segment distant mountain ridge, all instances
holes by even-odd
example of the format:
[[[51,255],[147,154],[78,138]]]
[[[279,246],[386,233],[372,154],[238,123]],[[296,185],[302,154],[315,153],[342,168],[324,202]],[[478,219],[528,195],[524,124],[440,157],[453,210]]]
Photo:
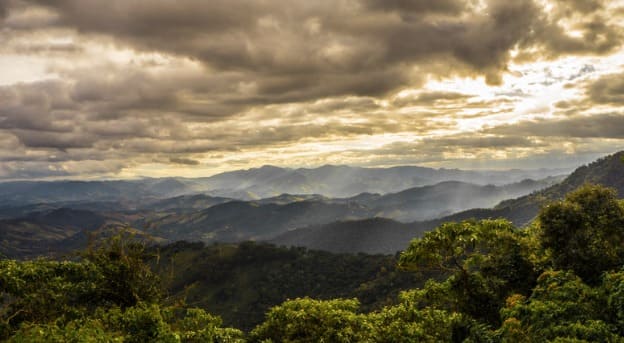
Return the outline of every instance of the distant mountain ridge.
[[[397,252],[397,242],[408,242],[413,238],[421,235],[423,231],[420,227],[384,218],[371,218],[367,219],[336,222],[322,225],[289,231],[269,240],[269,242],[280,246],[298,246],[310,249],[329,251],[334,253],[361,252],[372,254],[385,254]]]
[[[132,227],[136,234],[162,241],[238,242],[248,240],[268,240],[295,229],[326,224],[338,221],[359,220],[375,217],[386,217],[407,222],[416,219],[430,219],[477,204],[492,206],[502,199],[514,194],[525,194],[553,183],[557,178],[538,181],[526,180],[519,183],[502,186],[482,186],[460,182],[449,181],[430,186],[412,188],[401,192],[383,195],[364,193],[348,198],[329,198],[318,194],[300,195],[283,194],[276,197],[250,201],[244,201],[202,194],[184,195],[161,200],[149,201],[143,204],[131,203],[119,203],[116,208],[115,202],[65,202],[0,208],[0,237],[3,230],[7,238],[1,251],[11,254],[28,254],[28,246],[33,246],[31,253],[46,251],[38,247],[38,242],[48,240],[50,246],[77,248],[81,242],[86,244],[88,235],[92,233],[99,235],[120,228]],[[392,237],[389,233],[386,238],[379,237],[369,243],[381,242]],[[34,234],[19,238],[21,229]],[[378,252],[369,245],[363,244],[361,248]],[[401,223],[396,222],[393,228],[404,227]],[[51,236],[45,232],[57,232]]]
[[[281,168],[270,166],[240,171],[222,173],[202,180],[211,189],[210,194],[226,197],[235,197],[245,193],[250,199],[258,199],[277,196],[281,194],[318,194],[333,198],[350,197],[363,193],[373,193],[382,194],[395,193],[411,188],[435,184],[446,181],[457,181],[482,185],[501,185],[519,182],[525,179],[542,179],[556,175],[567,174],[567,170],[559,169],[519,170],[497,171],[476,171],[452,169],[437,169],[413,166],[408,166],[385,168],[369,168],[328,165],[312,169],[303,168],[295,169]]]
[[[479,218],[488,217],[501,217],[509,219],[517,225],[522,226],[528,224],[537,214],[541,206],[550,201],[561,199],[568,193],[587,183],[600,184],[615,189],[620,197],[624,197],[624,150],[599,159],[587,165],[582,166],[578,168],[561,182],[539,191],[515,199],[511,199],[503,201],[492,209],[477,209],[466,211],[466,213],[457,213],[450,217],[459,219],[467,217],[475,217]]]
[[[554,169],[495,171],[475,171],[451,169],[437,169],[410,166],[386,168],[369,168],[328,165],[311,169],[294,169],[266,166],[259,168],[222,173],[210,177],[194,178],[174,178],[100,181],[18,181],[0,183],[0,207],[17,206],[57,202],[107,202],[146,203],[185,195],[206,194],[214,197],[229,198],[241,200],[257,200],[287,194],[316,194],[331,198],[352,196],[363,193],[375,193],[382,194],[395,193],[410,188],[436,184],[445,181],[458,181],[483,185],[491,184],[500,185],[518,182],[525,179],[542,179],[550,176],[564,174],[568,170]]]
[[[514,171],[511,176],[493,173],[440,170],[416,167],[402,167],[382,169],[333,166],[310,169],[291,169],[268,167],[220,174],[210,178],[190,179],[151,179],[127,181],[77,182],[36,182],[0,184],[0,231],[0,252],[7,254],[28,255],[30,246],[40,253],[51,247],[77,247],[85,243],[90,232],[105,235],[124,227],[132,227],[137,235],[159,242],[181,240],[212,242],[238,242],[246,240],[267,240],[286,245],[299,245],[339,252],[393,253],[404,248],[411,239],[445,221],[472,218],[505,217],[520,225],[532,219],[543,202],[558,197],[588,181],[606,184],[622,191],[622,152],[580,168],[559,183],[560,178],[552,177],[537,181],[522,179],[507,185],[495,185],[496,181],[532,172]],[[372,179],[368,191],[377,187],[388,189],[412,182],[454,176],[461,177],[474,176],[476,180],[491,181],[484,184],[444,180],[434,184],[412,187],[395,192],[384,193],[371,191],[359,192],[356,196],[332,197],[316,192],[340,182],[346,183],[342,188],[336,186],[335,193],[342,193],[349,189],[367,188],[355,185]],[[255,200],[242,200],[216,194],[215,186],[231,188],[227,192],[253,197],[264,192],[270,196]],[[327,179],[314,187],[305,186],[302,194],[276,193],[290,187],[300,190],[312,180],[323,177]],[[243,176],[250,179],[245,183],[240,180]],[[63,193],[66,183],[70,187]],[[396,180],[387,175],[397,175]]]
[[[482,186],[454,181],[444,182],[431,186],[412,188],[401,192],[384,195],[365,193],[349,198],[328,198],[318,195],[283,195],[256,201],[233,201],[221,203],[199,211],[180,211],[135,226],[143,229],[150,234],[170,239],[199,240],[205,242],[235,242],[243,240],[266,240],[288,231],[304,227],[322,225],[336,221],[359,220],[375,217],[383,217],[405,222],[435,218],[474,206],[493,206],[501,200],[515,195],[526,194],[552,184],[557,179],[549,179],[542,181],[526,180],[520,183],[503,186]]]
[[[412,238],[432,229],[444,222],[472,219],[505,218],[520,226],[526,225],[535,218],[541,206],[550,201],[561,199],[564,195],[588,182],[602,185],[616,189],[620,197],[624,197],[624,151],[607,156],[585,166],[580,167],[562,181],[549,187],[515,199],[503,201],[493,208],[475,208],[432,220],[424,221],[418,221],[407,224],[375,220],[338,222],[314,227],[302,228],[289,232],[277,237],[272,240],[275,244],[301,246],[337,252],[380,252],[379,246],[362,246],[357,244],[357,240],[366,240],[370,237],[375,237],[381,241],[387,249],[382,252],[390,254],[405,249]],[[402,229],[415,235],[410,238],[408,233],[402,237],[391,232]],[[397,239],[388,238],[393,236]]]

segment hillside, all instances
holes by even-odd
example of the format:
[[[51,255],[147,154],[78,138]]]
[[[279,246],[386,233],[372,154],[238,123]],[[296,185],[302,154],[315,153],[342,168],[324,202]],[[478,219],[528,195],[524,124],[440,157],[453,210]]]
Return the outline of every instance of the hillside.
[[[38,212],[22,218],[0,220],[0,253],[12,257],[19,257],[30,256],[57,251],[62,242],[77,234],[82,230],[95,230],[105,223],[106,218],[91,211],[86,211],[63,209],[55,209],[50,211]]]
[[[442,225],[414,240],[398,255],[339,254],[296,248],[284,248],[262,243],[212,244],[178,242],[167,246],[147,247],[125,235],[98,242],[70,260],[61,261],[43,258],[30,261],[18,261],[0,258],[0,290],[4,300],[0,307],[0,341],[19,342],[75,341],[77,337],[107,341],[304,342],[620,342],[624,336],[624,325],[621,320],[624,252],[624,203],[617,198],[613,189],[587,184],[541,212],[538,230],[523,230],[504,220],[473,220]],[[62,221],[68,213],[57,213],[52,216]]]
[[[500,171],[474,171],[451,169],[438,169],[410,166],[386,168],[369,168],[327,165],[318,168],[306,169],[294,169],[269,166],[223,173],[208,177],[192,178],[171,177],[167,178],[149,178],[130,180],[84,181],[73,180],[51,181],[22,181],[0,182],[0,207],[11,207],[47,203],[111,202],[128,203],[132,205],[153,203],[163,199],[201,194],[217,198],[229,198],[241,200],[257,200],[287,194],[317,194],[327,197],[350,197],[365,192],[383,194],[399,192],[409,188],[435,184],[446,181],[458,181],[482,185],[491,184],[499,185],[517,182],[526,179],[542,179],[550,176],[564,174],[568,170],[560,169],[518,170]]]
[[[600,183],[622,191],[623,153],[618,153],[582,167],[558,184],[552,185],[556,178],[534,181],[529,180],[502,186],[472,184],[456,181],[439,183],[431,186],[415,187],[389,194],[361,193],[357,196],[342,198],[329,198],[320,194],[280,195],[255,201],[234,201],[229,198],[200,194],[181,195],[171,198],[157,199],[154,194],[170,192],[184,185],[192,190],[206,180],[147,180],[124,183],[102,182],[107,187],[97,192],[97,182],[74,182],[66,195],[53,196],[61,184],[30,183],[10,184],[16,190],[27,185],[35,190],[23,192],[67,200],[64,202],[37,203],[21,206],[13,205],[0,207],[1,252],[10,256],[34,255],[66,247],[78,247],[87,241],[87,232],[107,224],[109,228],[133,227],[137,234],[159,241],[184,240],[210,242],[238,242],[248,240],[270,240],[278,244],[299,246],[343,252],[393,253],[404,248],[411,238],[431,229],[443,222],[474,218],[507,218],[518,225],[524,225],[534,217],[540,205],[551,199],[555,199],[586,182]],[[264,167],[261,172],[254,170],[222,174],[216,178],[233,186],[244,176],[249,176],[252,183],[291,173],[278,168]],[[349,176],[350,168],[326,167],[307,171],[309,177],[316,176],[336,181],[341,177],[334,175],[336,170],[346,170]],[[137,199],[148,193],[151,200],[96,201],[100,199],[135,191]],[[402,174],[413,167],[381,169],[353,169],[370,176],[380,172]],[[531,192],[530,195],[499,203],[496,207],[491,207],[500,199]],[[367,218],[384,217],[410,223],[405,225],[395,221]],[[434,173],[425,168],[419,172],[430,176]],[[75,200],[81,197],[91,197],[87,200]],[[447,171],[458,176],[459,171]],[[87,213],[91,214],[90,218],[82,218]],[[148,191],[150,183],[155,189]],[[548,186],[543,191],[534,190]]]
[[[291,195],[287,194],[255,201],[232,201],[226,198],[216,198],[200,195],[180,197],[159,202],[148,208],[164,210],[163,216],[153,215],[153,219],[131,223],[136,227],[156,236],[165,237],[170,240],[184,240],[210,242],[238,242],[246,240],[265,240],[280,236],[275,242],[286,244],[297,242],[302,243],[310,239],[308,247],[313,248],[324,246],[314,238],[295,237],[300,230],[296,229],[342,221],[379,217],[383,217],[404,222],[429,219],[466,209],[470,206],[492,206],[501,200],[515,194],[526,194],[550,184],[556,179],[550,178],[542,181],[526,180],[520,183],[502,186],[483,186],[459,182],[445,182],[430,186],[413,188],[397,193],[382,195],[365,193],[349,198],[327,198],[320,195]],[[360,251],[372,253],[392,252],[404,246],[394,242],[401,242],[414,232],[398,229],[404,225],[390,221],[393,225],[383,227],[387,232],[369,237],[371,242],[362,242]],[[339,242],[351,235],[355,227],[348,226],[344,231]],[[333,228],[324,229],[323,239],[336,235]],[[379,221],[359,222],[366,228],[373,228]],[[354,251],[334,246],[330,251]],[[207,205],[206,209],[192,210],[203,204]]]
[[[299,246],[338,253],[355,253],[360,252],[372,254],[392,254],[405,248],[411,239],[421,235],[423,231],[417,226],[406,224],[383,218],[373,218],[353,221],[341,221],[328,224],[297,229],[287,232],[268,241],[272,243],[285,246]]]
[[[383,217],[405,222],[429,220],[472,208],[485,208],[492,207],[503,200],[518,197],[552,185],[561,180],[561,178],[552,177],[537,181],[528,179],[521,182],[501,186],[487,185],[479,185],[456,181],[448,181],[428,186],[412,188],[396,193],[375,197],[359,197],[351,199],[371,208],[376,216]]]
[[[519,182],[526,179],[542,179],[556,175],[565,174],[569,171],[562,169],[516,170],[498,171],[473,171],[453,169],[439,169],[411,166],[407,166],[387,168],[369,168],[327,165],[317,168],[310,169],[302,168],[296,169],[280,168],[271,166],[224,173],[199,180],[203,185],[211,190],[210,194],[219,196],[236,198],[244,195],[258,199],[277,196],[285,193],[292,194],[319,194],[330,198],[351,197],[361,193],[374,193],[383,194],[400,192],[409,188],[426,186],[448,181],[457,181],[482,185],[501,185]]]
[[[66,254],[86,247],[90,240],[108,237],[123,231],[151,244],[167,242],[163,238],[150,235],[140,230],[130,228],[127,223],[132,221],[132,216],[117,212],[97,212],[85,210],[66,208],[54,208],[29,213],[15,218],[0,219],[0,256],[4,255],[13,258],[32,258],[44,255],[52,255],[56,256]]]
[[[265,313],[269,308],[286,300],[306,296],[322,299],[331,299],[339,297],[358,297],[365,310],[377,309],[394,301],[399,291],[421,286],[425,279],[422,275],[398,271],[396,267],[397,261],[394,256],[337,254],[300,248],[281,248],[261,243],[224,244],[205,246],[200,243],[178,242],[159,248],[159,265],[154,267],[162,276],[164,285],[173,301],[184,298],[186,304],[203,308],[221,316],[226,324],[248,330],[262,321]]]
[[[607,156],[597,160],[589,164],[578,168],[561,182],[545,189],[519,198],[503,201],[492,209],[488,210],[473,210],[463,213],[459,213],[446,219],[474,217],[476,218],[499,217],[507,218],[517,225],[525,225],[533,219],[542,205],[550,201],[561,199],[569,192],[574,190],[586,183],[600,184],[615,189],[620,197],[624,197],[624,151]]]
[[[183,240],[211,242],[237,242],[247,240],[266,239],[280,233],[300,227],[326,223],[347,218],[365,218],[369,213],[367,208],[357,204],[328,204],[323,202],[309,201],[304,201],[285,204],[264,204],[253,202],[232,201],[188,214],[174,214],[146,223],[142,227],[148,233],[174,240]]]
[[[620,197],[624,196],[624,151],[607,156],[587,165],[578,168],[561,182],[531,194],[510,200],[504,201],[492,208],[474,208],[439,218],[425,221],[416,221],[408,224],[400,225],[380,220],[369,220],[349,222],[339,222],[313,227],[304,228],[287,233],[274,239],[273,242],[280,244],[310,247],[323,250],[350,252],[368,252],[393,253],[406,247],[412,238],[432,229],[445,222],[454,222],[470,219],[505,218],[519,226],[524,226],[534,219],[542,205],[550,201],[561,199],[566,193],[579,187],[586,183],[594,183],[614,188],[618,193]],[[371,247],[366,244],[358,245],[357,241],[361,238],[364,231],[366,240],[370,237],[375,237],[385,244],[385,249]],[[408,229],[412,237],[407,234],[401,236],[401,227]],[[386,239],[386,232],[396,232],[400,232]],[[476,207],[476,202],[467,198],[469,205]],[[362,232],[358,228],[366,228]],[[326,235],[333,239],[325,239]]]
[[[56,250],[67,251],[67,247],[80,247],[79,242],[87,242],[85,233],[96,229],[107,223],[119,228],[132,227],[137,234],[171,241],[180,240],[211,242],[238,242],[248,240],[265,240],[296,229],[342,221],[379,217],[385,217],[406,222],[433,218],[477,205],[491,206],[501,199],[514,194],[525,194],[554,182],[555,177],[539,181],[525,180],[519,183],[501,186],[483,186],[461,182],[444,182],[430,186],[411,188],[401,192],[382,195],[378,194],[364,193],[348,198],[330,198],[316,194],[291,195],[286,194],[254,201],[241,201],[202,194],[183,195],[171,198],[149,200],[95,201],[91,200],[54,202],[0,207],[0,229],[19,236],[20,226],[32,234],[28,238],[6,241],[0,251],[12,256],[27,254],[30,245],[33,254]],[[362,245],[362,251],[377,252],[393,252],[403,244],[390,243],[405,240],[389,233],[387,238],[377,237],[372,241]],[[48,240],[47,231],[58,231],[62,236]],[[373,248],[375,241],[388,243],[387,247]],[[20,246],[20,252],[8,247],[9,245]],[[79,232],[85,231],[78,237],[71,237]],[[94,185],[88,183],[87,190]],[[47,247],[43,251],[38,245]]]
[[[140,202],[162,198],[176,196],[192,192],[193,188],[189,185],[174,178],[166,178],[162,179],[154,179],[102,181],[21,181],[0,183],[0,206],[16,206],[43,203],[112,201],[119,202],[127,201]]]

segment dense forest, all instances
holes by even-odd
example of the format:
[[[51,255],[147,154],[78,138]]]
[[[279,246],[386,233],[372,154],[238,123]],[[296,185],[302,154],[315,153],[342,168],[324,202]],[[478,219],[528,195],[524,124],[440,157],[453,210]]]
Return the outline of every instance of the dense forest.
[[[0,339],[14,342],[31,341],[84,342],[90,341],[167,342],[396,342],[624,342],[624,218],[624,204],[613,189],[587,184],[559,200],[543,206],[536,219],[522,229],[503,219],[470,220],[445,223],[416,239],[399,256],[337,255],[294,248],[290,249],[254,244],[201,246],[181,242],[157,250],[118,236],[91,248],[65,261],[42,259],[28,261],[0,260]],[[240,306],[238,317],[228,314],[226,326],[212,309],[222,310],[233,305]],[[315,282],[309,278],[309,270],[326,278]],[[260,319],[248,308],[266,308]],[[215,299],[234,299],[220,309]],[[224,279],[236,281],[229,288],[222,284]],[[268,259],[273,261],[259,268],[258,261]]]

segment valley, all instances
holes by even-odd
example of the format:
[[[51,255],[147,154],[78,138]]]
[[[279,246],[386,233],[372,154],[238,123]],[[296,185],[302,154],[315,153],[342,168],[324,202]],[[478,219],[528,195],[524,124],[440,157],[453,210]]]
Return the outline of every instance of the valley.
[[[84,181],[20,182],[0,183],[0,253],[10,257],[33,257],[43,255],[68,253],[72,250],[85,247],[90,240],[111,236],[116,232],[131,231],[140,239],[155,243],[186,241],[233,243],[247,241],[266,241],[289,246],[303,246],[323,250],[355,253],[359,252],[392,254],[404,248],[411,239],[432,228],[431,223],[440,218],[475,207],[489,208],[506,199],[515,198],[552,186],[564,178],[560,170],[492,171],[437,170],[418,167],[377,168],[373,169],[338,166],[326,166],[315,169],[288,169],[266,166],[261,168],[220,174],[209,178],[191,179],[176,178],[117,181]],[[318,241],[319,234],[334,246]],[[528,176],[544,177],[538,180],[528,179]],[[482,184],[486,181],[497,182],[502,184]]]

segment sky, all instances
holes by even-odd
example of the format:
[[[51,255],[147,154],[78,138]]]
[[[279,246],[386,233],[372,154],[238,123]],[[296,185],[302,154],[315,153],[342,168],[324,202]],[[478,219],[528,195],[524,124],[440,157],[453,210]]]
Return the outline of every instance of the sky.
[[[135,0],[0,0],[0,180],[56,178],[117,178],[177,176],[195,177],[270,164],[287,167],[311,167],[333,164],[379,167],[406,165],[470,169],[571,168],[624,148],[624,0],[585,0]]]

